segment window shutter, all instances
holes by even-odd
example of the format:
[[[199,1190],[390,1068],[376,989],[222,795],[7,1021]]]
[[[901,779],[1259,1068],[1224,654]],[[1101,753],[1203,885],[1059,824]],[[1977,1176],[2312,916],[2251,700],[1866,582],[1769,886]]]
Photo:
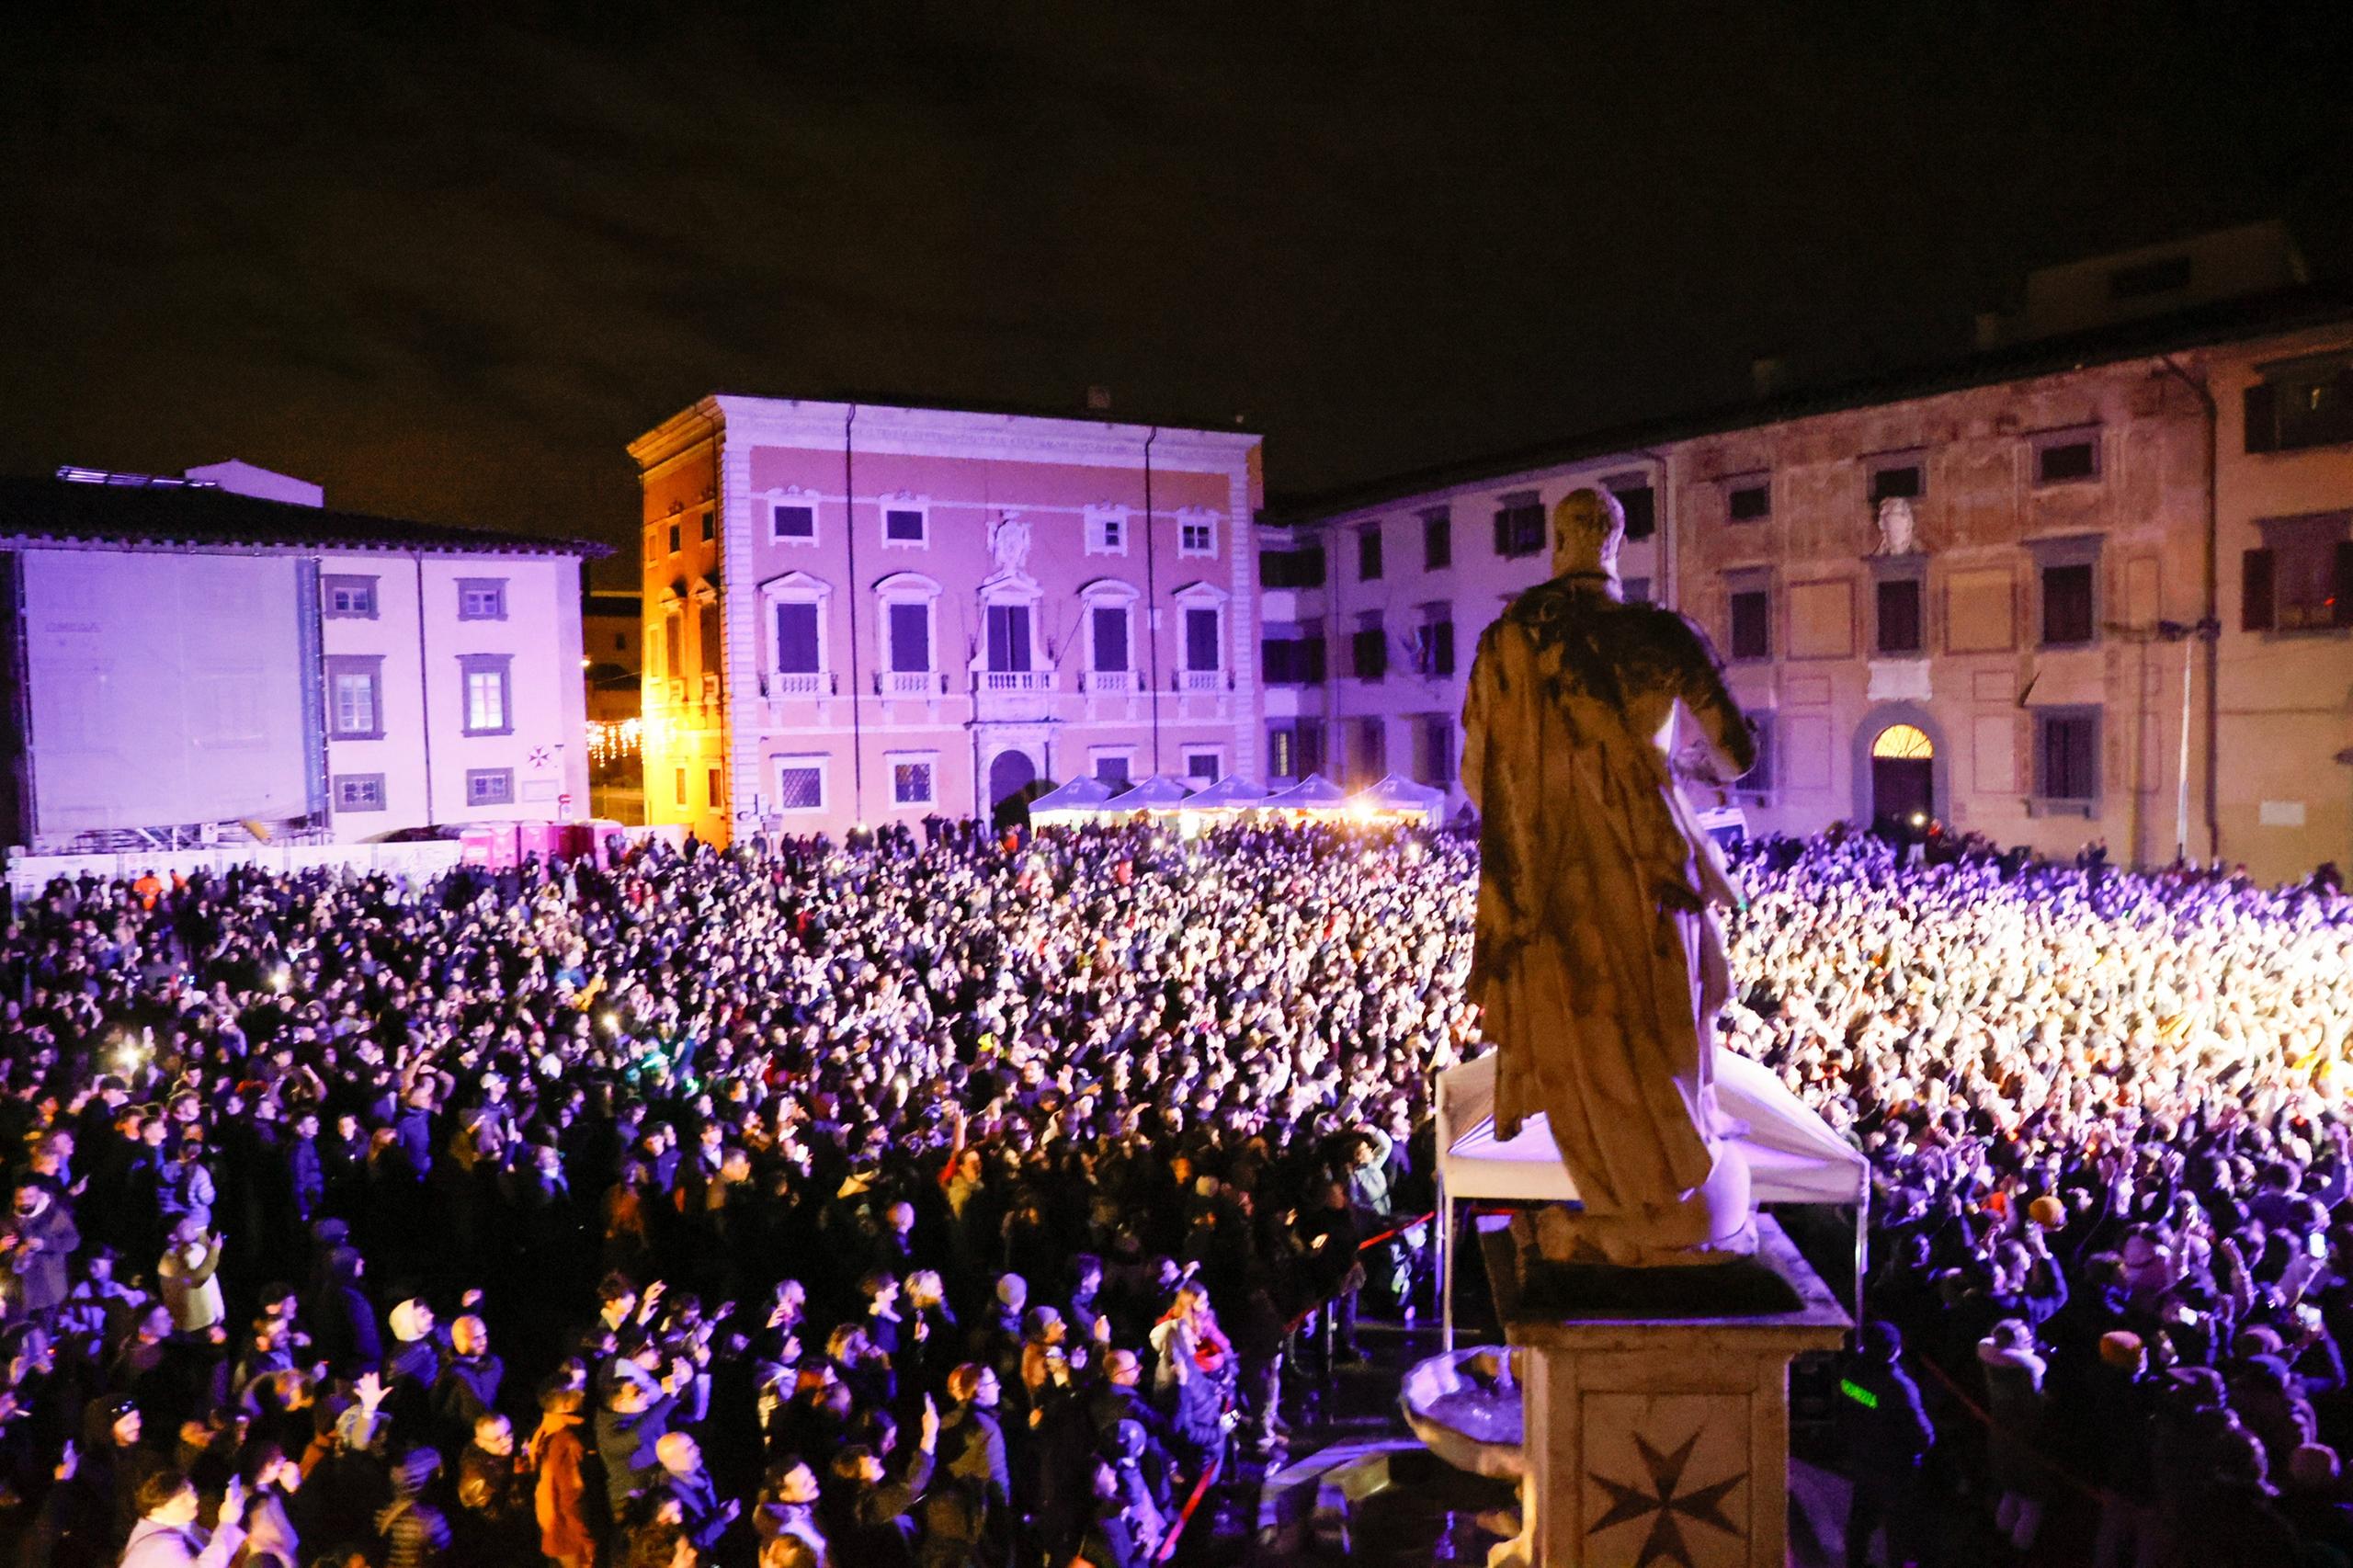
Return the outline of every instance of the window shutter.
[[[2247,631],[2269,631],[2275,627],[2275,560],[2272,551],[2256,547],[2243,552],[2242,629]]]
[[[2244,399],[2245,449],[2251,454],[2277,450],[2276,390],[2269,382],[2258,382],[2245,389]]]
[[[2353,627],[2353,540],[2336,541],[2334,548],[2331,610],[2331,623],[2337,627]]]

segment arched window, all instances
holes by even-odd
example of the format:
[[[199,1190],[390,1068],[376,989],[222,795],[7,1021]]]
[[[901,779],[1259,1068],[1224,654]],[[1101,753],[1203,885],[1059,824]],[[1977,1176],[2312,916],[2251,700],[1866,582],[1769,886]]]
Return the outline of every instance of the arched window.
[[[1926,760],[1934,756],[1934,744],[1925,732],[1911,724],[1896,723],[1885,728],[1873,740],[1870,753],[1875,759]]]

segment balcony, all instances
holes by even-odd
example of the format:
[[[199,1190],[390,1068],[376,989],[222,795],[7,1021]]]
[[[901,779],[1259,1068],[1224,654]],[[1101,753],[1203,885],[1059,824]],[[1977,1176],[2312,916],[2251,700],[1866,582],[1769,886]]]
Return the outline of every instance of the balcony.
[[[767,679],[767,695],[772,698],[832,696],[837,693],[837,679],[833,672],[824,671],[791,672],[771,672]]]
[[[945,695],[948,678],[943,671],[882,671],[875,675],[875,688],[878,695],[886,698],[927,699]]]
[[[1083,690],[1090,695],[1132,695],[1140,690],[1142,683],[1137,672],[1127,670],[1092,670],[1082,673]]]
[[[1056,672],[1051,669],[1041,670],[983,670],[974,672],[976,693],[1041,693],[1053,691],[1056,687]]]
[[[1175,676],[1173,688],[1180,694],[1207,695],[1222,694],[1232,687],[1233,677],[1223,670],[1188,670],[1178,671]]]

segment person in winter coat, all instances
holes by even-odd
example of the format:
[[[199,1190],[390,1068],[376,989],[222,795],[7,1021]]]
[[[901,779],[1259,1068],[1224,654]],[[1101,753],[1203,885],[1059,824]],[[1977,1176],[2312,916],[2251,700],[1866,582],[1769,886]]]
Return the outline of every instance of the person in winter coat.
[[[226,1313],[222,1290],[216,1276],[222,1251],[222,1238],[208,1233],[204,1222],[191,1214],[178,1221],[168,1234],[166,1249],[156,1269],[161,1293],[173,1316],[175,1326],[184,1335],[206,1335],[220,1327]]]
[[[376,1533],[387,1541],[386,1568],[434,1568],[449,1545],[452,1534],[441,1511],[425,1501],[423,1494],[439,1471],[439,1456],[429,1449],[416,1449],[392,1467],[393,1501],[378,1513],[375,1522]]]
[[[1888,1561],[1900,1563],[1920,1555],[1918,1474],[1936,1437],[1916,1384],[1901,1363],[1902,1337],[1894,1324],[1876,1320],[1865,1325],[1839,1387],[1838,1426],[1854,1486],[1846,1535],[1847,1568],[1864,1568],[1873,1533],[1884,1523],[1888,1531]]]
[[[2040,1525],[2048,1472],[2040,1450],[2045,1403],[2043,1386],[2046,1364],[2037,1352],[2031,1331],[2020,1318],[2000,1320],[1976,1349],[1986,1384],[1989,1415],[1988,1458],[1997,1493],[1996,1525],[2021,1555],[2029,1550]]]
[[[140,1486],[140,1514],[118,1568],[226,1568],[246,1538],[241,1521],[244,1505],[243,1483],[233,1478],[225,1491],[214,1528],[209,1536],[195,1525],[201,1507],[197,1488],[183,1471],[168,1468],[153,1472]]]
[[[480,1317],[469,1314],[457,1318],[451,1325],[449,1352],[445,1359],[433,1392],[434,1412],[446,1429],[454,1432],[470,1432],[478,1421],[495,1411],[505,1369],[503,1360],[491,1350],[487,1327]]]
[[[13,1210],[5,1227],[0,1229],[0,1270],[13,1286],[16,1304],[24,1315],[44,1320],[65,1301],[71,1285],[69,1262],[81,1239],[69,1209],[45,1185],[28,1177],[15,1189]]]
[[[596,1528],[586,1511],[590,1499],[584,1471],[587,1449],[582,1436],[586,1398],[582,1389],[560,1385],[547,1390],[540,1398],[541,1420],[529,1445],[529,1466],[536,1473],[534,1502],[541,1553],[561,1568],[591,1568],[596,1555]]]
[[[307,1318],[313,1334],[315,1353],[336,1378],[350,1379],[381,1369],[383,1355],[375,1309],[361,1283],[366,1269],[360,1253],[339,1245],[328,1253],[325,1263],[326,1282],[312,1301]]]

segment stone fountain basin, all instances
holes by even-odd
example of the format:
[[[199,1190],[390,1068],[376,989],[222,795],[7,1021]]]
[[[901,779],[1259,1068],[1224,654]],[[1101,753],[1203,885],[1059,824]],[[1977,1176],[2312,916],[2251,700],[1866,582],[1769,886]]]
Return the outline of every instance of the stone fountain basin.
[[[1470,1346],[1423,1360],[1405,1375],[1399,1396],[1404,1417],[1417,1438],[1440,1458],[1459,1469],[1495,1479],[1518,1481],[1524,1476],[1522,1391],[1511,1373],[1511,1351],[1498,1346]]]

